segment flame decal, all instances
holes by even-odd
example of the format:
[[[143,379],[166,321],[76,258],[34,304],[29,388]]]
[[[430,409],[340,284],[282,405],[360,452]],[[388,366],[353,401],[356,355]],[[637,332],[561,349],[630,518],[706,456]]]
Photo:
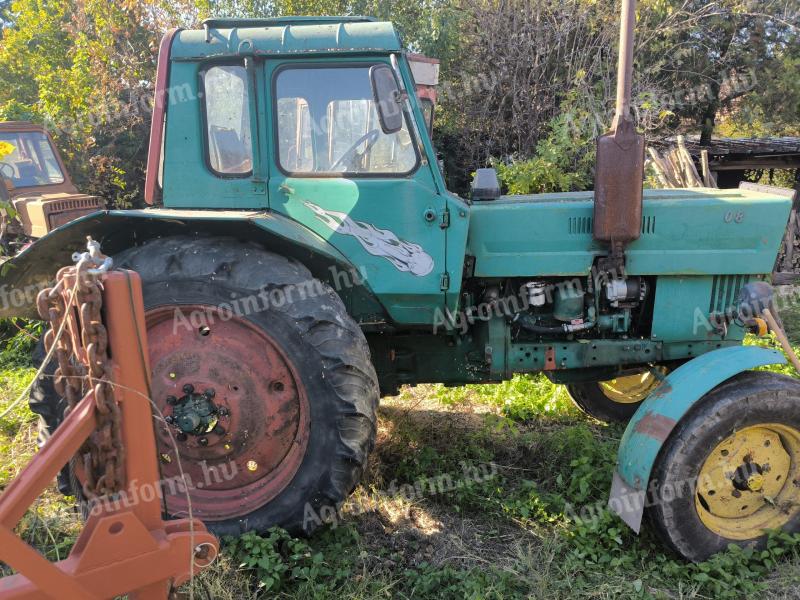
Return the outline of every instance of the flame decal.
[[[434,269],[434,262],[432,258],[422,247],[417,244],[400,239],[392,231],[380,229],[369,223],[352,220],[346,213],[335,211],[326,210],[306,200],[304,204],[314,213],[318,220],[336,233],[355,237],[368,253],[372,255],[382,257],[392,263],[394,267],[403,272],[409,272],[416,276],[421,277],[428,275]]]

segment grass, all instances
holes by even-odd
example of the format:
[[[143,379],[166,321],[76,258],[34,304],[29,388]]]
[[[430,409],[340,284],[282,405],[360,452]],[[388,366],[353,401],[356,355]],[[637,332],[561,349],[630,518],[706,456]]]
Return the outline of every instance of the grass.
[[[225,540],[221,559],[193,582],[195,597],[216,599],[279,598],[426,599],[587,598],[797,598],[800,594],[800,543],[788,535],[774,535],[768,550],[755,554],[732,549],[701,565],[686,564],[665,551],[647,528],[638,537],[603,509],[622,427],[602,425],[585,417],[572,405],[564,390],[541,377],[517,377],[501,385],[452,388],[425,386],[404,389],[401,395],[381,402],[378,441],[362,484],[338,513],[326,515],[327,526],[311,539],[294,539],[282,530]],[[52,559],[65,556],[79,531],[80,521],[69,501],[50,488],[24,518],[17,532]],[[24,405],[0,422],[0,489],[4,488],[36,449],[36,420]],[[0,413],[24,388],[34,371],[26,364],[26,345],[18,339],[0,354]]]
[[[38,419],[28,408],[27,401],[15,403],[32,379],[35,371],[29,360],[34,335],[39,334],[36,327],[16,333],[12,332],[3,344],[0,353],[0,415],[13,406],[12,410],[0,420],[0,490],[4,489],[17,475],[38,450]],[[17,535],[37,548],[50,560],[60,560],[67,556],[82,526],[73,501],[62,496],[52,485],[26,513],[16,529]],[[6,566],[0,563],[0,575],[9,572]],[[9,321],[4,321],[2,326],[9,327]]]

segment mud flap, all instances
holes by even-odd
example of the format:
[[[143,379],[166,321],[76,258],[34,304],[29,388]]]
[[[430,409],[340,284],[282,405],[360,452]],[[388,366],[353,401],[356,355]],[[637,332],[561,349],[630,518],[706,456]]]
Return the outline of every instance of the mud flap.
[[[683,365],[668,375],[658,388],[643,402],[629,423],[621,441],[608,506],[610,510],[622,518],[624,522],[636,532],[640,531],[650,477],[661,447],[680,420],[703,396],[720,384],[741,372],[772,364],[786,364],[786,359],[780,351],[754,346],[737,346],[717,350],[703,355]]]
[[[619,516],[637,535],[640,531],[645,499],[645,491],[638,490],[628,485],[619,473],[615,470],[613,477],[611,491],[608,505],[610,510]]]

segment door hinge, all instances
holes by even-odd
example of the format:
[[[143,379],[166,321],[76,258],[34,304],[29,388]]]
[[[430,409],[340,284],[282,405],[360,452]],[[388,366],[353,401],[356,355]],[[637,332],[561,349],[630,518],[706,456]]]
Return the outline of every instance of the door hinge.
[[[440,282],[440,287],[441,291],[445,291],[449,290],[450,284],[450,276],[448,272],[441,273]]]
[[[450,226],[450,213],[449,208],[445,207],[445,208],[441,215],[440,228],[445,229]]]

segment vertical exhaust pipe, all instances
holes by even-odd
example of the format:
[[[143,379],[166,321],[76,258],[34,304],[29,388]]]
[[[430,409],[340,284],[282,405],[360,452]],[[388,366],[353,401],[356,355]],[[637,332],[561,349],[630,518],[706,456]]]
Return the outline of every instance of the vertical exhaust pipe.
[[[622,0],[622,7],[617,88],[616,111],[610,131],[599,137],[597,141],[594,205],[593,233],[596,240],[608,243],[611,251],[611,266],[621,273],[624,268],[624,246],[638,239],[641,232],[645,145],[643,136],[637,133],[631,112],[631,104],[636,0]]]

